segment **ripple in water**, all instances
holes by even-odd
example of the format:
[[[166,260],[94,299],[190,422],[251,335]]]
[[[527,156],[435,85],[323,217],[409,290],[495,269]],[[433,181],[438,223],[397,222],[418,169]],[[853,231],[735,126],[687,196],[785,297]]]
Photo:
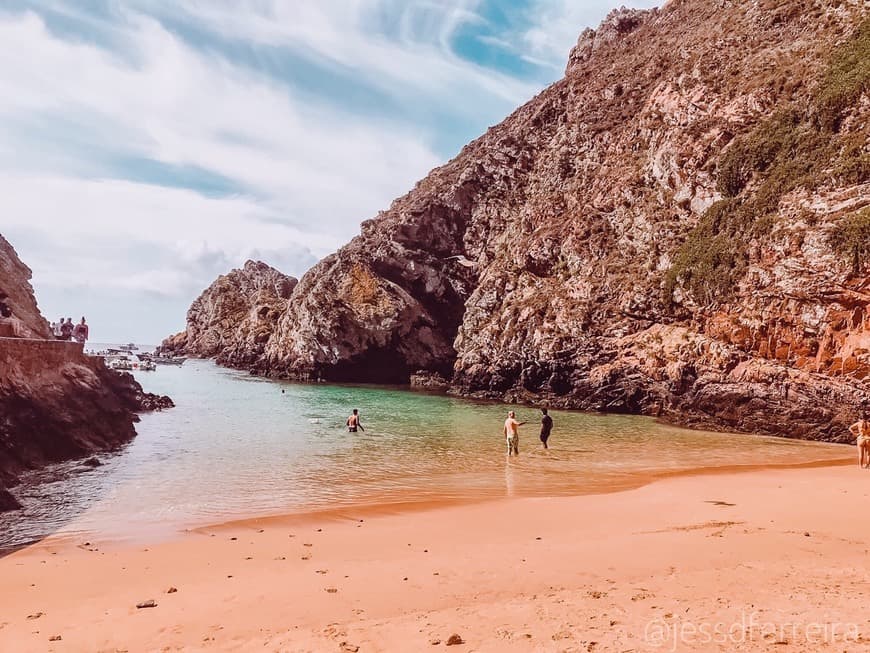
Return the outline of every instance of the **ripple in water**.
[[[25,510],[0,516],[0,547],[16,546],[51,534],[93,534],[112,539],[149,539],[167,536],[186,528],[244,517],[383,503],[437,500],[476,500],[512,496],[547,496],[602,491],[639,484],[659,473],[719,466],[798,463],[844,458],[850,453],[840,446],[754,436],[709,433],[665,426],[647,418],[553,411],[555,426],[549,451],[542,450],[537,437],[539,412],[531,408],[494,405],[396,389],[279,383],[220,368],[207,361],[189,361],[183,366],[138,374],[146,390],[172,396],[178,406],[174,410],[142,416],[137,438],[120,452],[99,456],[105,465],[90,469],[75,461],[30,474],[14,491]],[[520,457],[507,461],[501,431],[504,415],[512,407],[528,424],[521,429]],[[351,434],[344,427],[346,416],[359,407],[366,432]]]

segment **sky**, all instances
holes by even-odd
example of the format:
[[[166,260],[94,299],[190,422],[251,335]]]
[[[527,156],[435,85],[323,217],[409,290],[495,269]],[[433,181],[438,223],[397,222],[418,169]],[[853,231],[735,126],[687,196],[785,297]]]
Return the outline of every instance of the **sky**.
[[[219,275],[257,258],[295,277],[359,233],[359,225],[413,187],[414,183],[563,74],[568,53],[584,27],[594,27],[616,6],[651,7],[657,2],[592,0],[2,0],[0,14],[0,230],[34,272],[33,281],[40,307],[48,319],[88,317],[92,341],[155,343],[184,328],[186,311],[192,300]]]

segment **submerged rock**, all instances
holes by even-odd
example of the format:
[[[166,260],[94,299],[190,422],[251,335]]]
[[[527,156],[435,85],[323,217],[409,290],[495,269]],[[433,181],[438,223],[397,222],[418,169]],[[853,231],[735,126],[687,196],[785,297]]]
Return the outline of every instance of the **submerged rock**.
[[[239,337],[238,319],[207,319],[217,350],[197,344],[190,350],[265,375],[297,379],[425,384],[442,376],[458,394],[575,408],[659,416],[677,423],[840,441],[848,439],[846,427],[870,395],[864,381],[870,372],[870,294],[848,227],[870,222],[870,171],[865,146],[870,138],[870,84],[860,63],[870,56],[870,8],[864,3],[842,3],[807,11],[803,0],[785,0],[772,9],[755,3],[684,0],[650,11],[618,10],[598,30],[585,32],[572,52],[565,76],[462,150],[455,159],[432,172],[384,212],[362,224],[361,234],[306,273],[286,301],[267,301],[268,325],[257,338]],[[248,316],[255,302],[238,302],[237,282],[222,282],[210,290],[208,306],[222,306],[221,297],[237,308],[205,315]],[[191,313],[203,315],[200,299]]]

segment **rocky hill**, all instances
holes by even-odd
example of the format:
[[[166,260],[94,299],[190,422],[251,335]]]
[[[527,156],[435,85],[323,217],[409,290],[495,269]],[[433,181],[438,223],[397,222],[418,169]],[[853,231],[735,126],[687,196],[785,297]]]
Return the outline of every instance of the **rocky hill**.
[[[11,245],[4,237],[0,234],[0,299],[12,313],[12,317],[19,323],[22,336],[27,337],[45,338],[49,336],[49,324],[40,313],[29,279],[31,278],[31,270],[21,262]]]
[[[589,409],[658,415],[680,423],[844,441],[846,425],[869,396],[864,380],[870,370],[866,257],[870,250],[870,9],[862,0],[671,0],[662,9],[614,11],[597,30],[584,32],[570,54],[565,76],[428,176],[376,218],[363,223],[360,236],[307,272],[296,287],[266,341],[233,357],[261,374],[303,379],[407,382],[419,370],[422,378],[442,377],[456,393]]]
[[[0,511],[15,509],[19,505],[6,488],[14,484],[22,472],[56,462],[82,457],[117,448],[135,436],[134,422],[138,421],[138,412],[172,406],[171,400],[146,393],[131,375],[109,370],[101,360],[84,355],[80,344],[48,339],[48,325],[39,311],[30,282],[31,272],[20,260],[8,242],[0,235],[0,288],[9,299],[13,317],[20,321],[22,337],[0,337]]]
[[[265,346],[272,336],[279,318],[287,311],[288,301],[298,281],[261,262],[247,261],[243,267],[221,276],[195,300],[188,311],[186,330],[166,340],[162,346],[163,350],[203,357],[214,357],[222,364],[240,367],[255,364],[263,354]]]

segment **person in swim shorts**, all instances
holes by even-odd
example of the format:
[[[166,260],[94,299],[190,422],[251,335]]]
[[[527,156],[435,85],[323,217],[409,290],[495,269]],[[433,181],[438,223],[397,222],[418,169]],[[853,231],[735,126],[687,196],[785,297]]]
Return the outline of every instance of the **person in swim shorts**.
[[[849,431],[857,437],[858,461],[859,468],[870,468],[870,420],[867,419],[867,413],[862,411],[861,419],[849,427]]]
[[[347,420],[346,423],[349,432],[354,433],[360,430],[366,432],[362,425],[360,421],[359,413],[358,409],[353,409],[352,414]]]
[[[518,422],[514,411],[509,411],[508,416],[504,424],[503,433],[506,438],[508,456],[515,455],[519,455],[518,447],[519,437],[518,428],[526,422]]]

